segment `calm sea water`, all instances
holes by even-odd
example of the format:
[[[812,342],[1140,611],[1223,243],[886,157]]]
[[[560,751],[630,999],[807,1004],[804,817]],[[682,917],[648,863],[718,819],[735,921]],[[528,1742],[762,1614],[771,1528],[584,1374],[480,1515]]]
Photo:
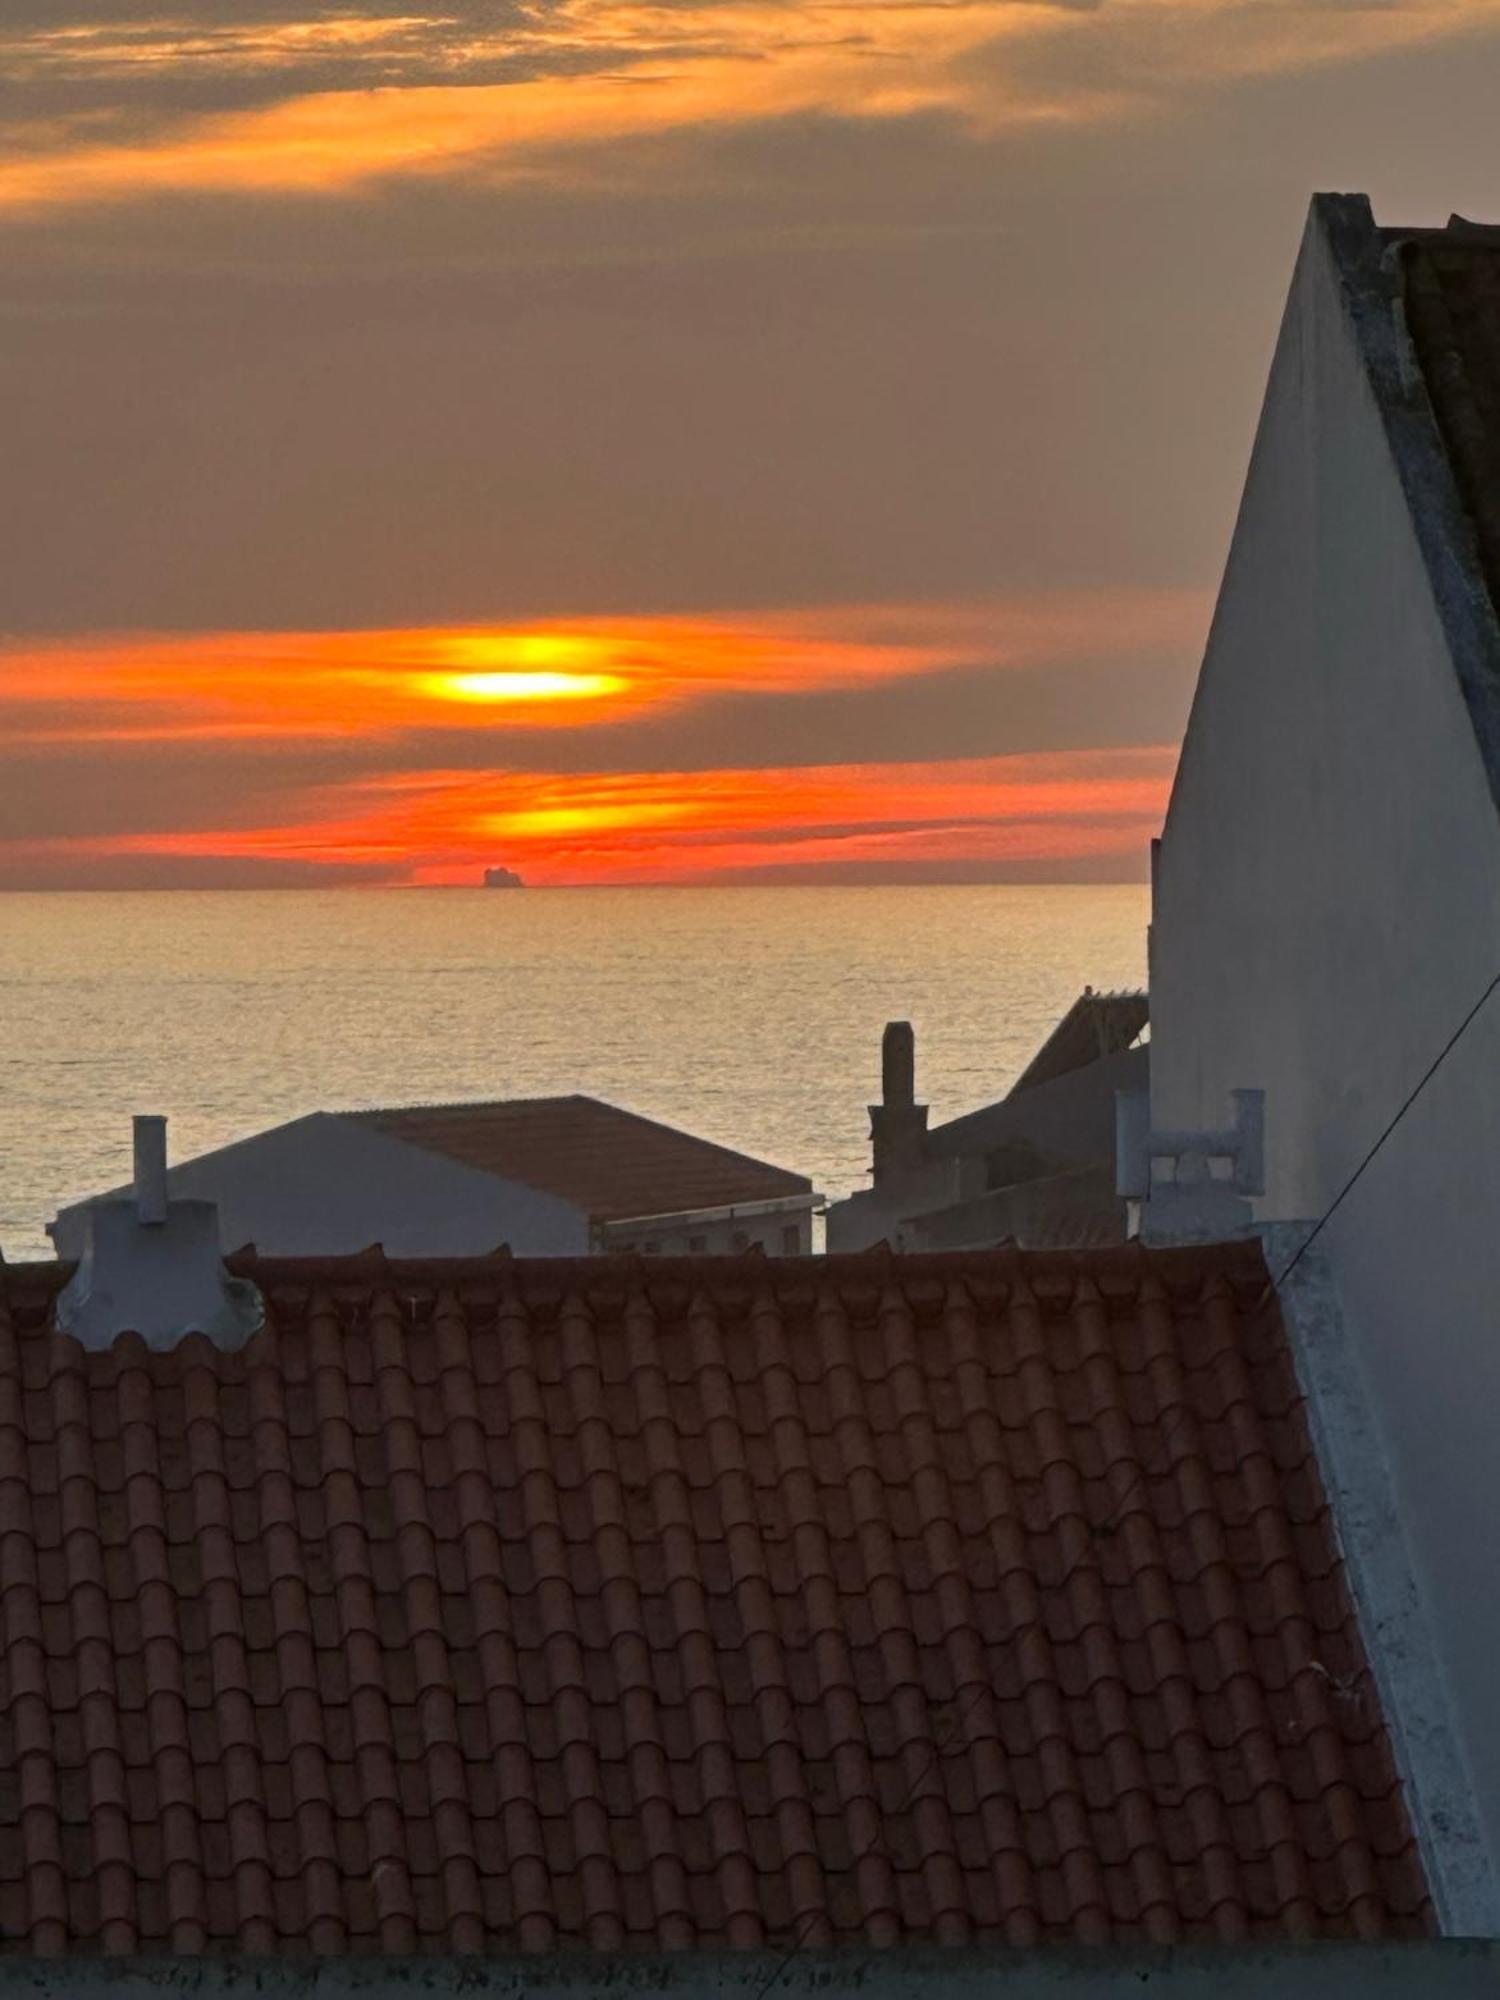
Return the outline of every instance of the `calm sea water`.
[[[43,1226],[59,1204],[128,1178],[132,1112],[167,1112],[173,1157],[212,1147],[312,1109],[587,1091],[807,1173],[832,1196],[861,1186],[868,1164],[866,1104],[878,1090],[880,1028],[889,1017],[914,1020],[919,1083],[937,1122],[998,1096],[1079,989],[1143,983],[1147,892],[1134,886],[703,889],[0,895],[0,1085],[5,1111],[0,1171],[0,1247],[10,1259],[51,1254]]]

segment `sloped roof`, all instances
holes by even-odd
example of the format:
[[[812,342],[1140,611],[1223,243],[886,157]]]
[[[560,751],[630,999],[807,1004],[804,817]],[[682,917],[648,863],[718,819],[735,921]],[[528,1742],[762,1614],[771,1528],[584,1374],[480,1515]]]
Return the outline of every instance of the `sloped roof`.
[[[578,1094],[537,1099],[384,1109],[338,1114],[406,1142],[574,1202],[594,1220],[605,1221],[770,1200],[812,1192],[807,1178],[591,1097]]]
[[[195,1336],[160,1354],[130,1334],[91,1354],[49,1327],[57,1267],[0,1270],[0,1950],[375,1951],[1072,1941],[1421,1933],[1432,1924],[1423,1878],[1342,1574],[1281,1323],[1257,1245],[1201,1250],[905,1258],[239,1263],[267,1294],[269,1326],[234,1354]]]
[[[1500,461],[1500,333],[1495,323],[1497,230],[1456,217],[1442,230],[1377,225],[1365,195],[1320,194],[1313,199],[1312,219],[1334,264],[1349,322],[1383,426],[1494,802],[1500,807],[1500,510],[1493,484]]]
[[[1149,996],[1143,991],[1097,992],[1087,987],[1060,1021],[1012,1086],[1010,1097],[1107,1057],[1130,1049],[1149,1022]]]
[[[1016,1144],[1029,1144],[1052,1162],[1113,1161],[1116,1091],[1145,1088],[1149,1081],[1149,1045],[1142,1044],[1082,1065],[945,1122],[928,1133],[929,1157],[991,1155]]]
[[[902,1221],[902,1242],[923,1250],[1019,1244],[1031,1249],[1092,1249],[1125,1243],[1127,1233],[1125,1202],[1117,1195],[1115,1168],[1111,1165],[1070,1168],[1003,1185],[942,1208],[925,1210]]]
[[[1386,232],[1401,242],[1405,317],[1456,482],[1473,531],[1492,600],[1500,606],[1500,228],[1471,224],[1455,216],[1445,230]]]

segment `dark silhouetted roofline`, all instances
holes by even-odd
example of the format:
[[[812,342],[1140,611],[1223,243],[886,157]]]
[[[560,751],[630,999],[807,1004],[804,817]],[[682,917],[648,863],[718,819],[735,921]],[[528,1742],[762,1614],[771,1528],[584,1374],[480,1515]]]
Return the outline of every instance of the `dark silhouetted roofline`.
[[[1491,255],[1491,232],[1456,219],[1448,231],[1377,226],[1368,196],[1361,194],[1315,195],[1311,213],[1334,263],[1349,318],[1389,444],[1496,807],[1500,810],[1500,618],[1482,558],[1474,520],[1465,501],[1423,365],[1407,322],[1404,250],[1409,244],[1480,242]]]

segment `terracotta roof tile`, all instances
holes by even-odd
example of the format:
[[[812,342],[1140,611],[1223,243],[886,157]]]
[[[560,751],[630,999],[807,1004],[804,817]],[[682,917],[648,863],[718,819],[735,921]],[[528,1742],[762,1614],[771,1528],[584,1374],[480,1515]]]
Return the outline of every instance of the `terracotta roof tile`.
[[[551,1193],[581,1206],[593,1221],[603,1222],[803,1196],[811,1193],[811,1182],[801,1176],[597,1099],[572,1095],[552,1098],[431,1106],[402,1107],[338,1114],[344,1118],[465,1164]]]
[[[55,1271],[21,1267],[0,1280],[0,1912],[6,1950],[468,1952],[502,1947],[882,1944],[1409,1934],[1432,1927],[1425,1886],[1336,1551],[1287,1348],[1254,1247],[1197,1251],[788,1260],[258,1264],[270,1324],[242,1353],[221,1354],[198,1336],[159,1356],[131,1336],[89,1356],[50,1329]]]

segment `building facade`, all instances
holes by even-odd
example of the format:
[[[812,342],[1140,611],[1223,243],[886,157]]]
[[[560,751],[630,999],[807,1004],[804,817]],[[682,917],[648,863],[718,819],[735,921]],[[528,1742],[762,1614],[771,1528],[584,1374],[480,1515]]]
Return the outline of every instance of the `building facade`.
[[[829,1251],[855,1251],[882,1241],[902,1250],[970,1249],[1013,1241],[1029,1247],[1080,1247],[1124,1240],[1127,1213],[1116,1192],[1113,1160],[1116,1093],[1144,1089],[1149,1072],[1148,999],[1144,993],[1099,993],[1087,988],[1001,1100],[932,1128],[927,1105],[916,1102],[914,1033],[908,1022],[889,1022],[882,1042],[882,1099],[871,1107],[872,1185],[829,1207],[826,1230]]]
[[[570,1097],[310,1115],[171,1167],[166,1176],[171,1197],[217,1203],[224,1249],[252,1244],[268,1255],[347,1254],[376,1244],[396,1256],[476,1256],[507,1245],[515,1255],[572,1256],[628,1248],[651,1254],[729,1254],[756,1247],[770,1255],[809,1254],[819,1198],[806,1178],[590,1097]],[[63,1207],[48,1231],[61,1258],[83,1255],[91,1210],[122,1191]]]
[[[1265,1157],[1252,1207],[1262,1221],[1316,1223],[1398,1495],[1397,1514],[1474,1785],[1490,1856],[1500,1855],[1500,1731],[1495,1721],[1494,1662],[1500,1655],[1500,1339],[1500,1228],[1500,1005],[1490,988],[1500,967],[1500,540],[1500,234],[1456,221],[1442,231],[1378,227],[1364,197],[1319,197],[1302,243],[1153,881],[1151,1123],[1164,1131],[1224,1127],[1235,1090],[1263,1092]]]

